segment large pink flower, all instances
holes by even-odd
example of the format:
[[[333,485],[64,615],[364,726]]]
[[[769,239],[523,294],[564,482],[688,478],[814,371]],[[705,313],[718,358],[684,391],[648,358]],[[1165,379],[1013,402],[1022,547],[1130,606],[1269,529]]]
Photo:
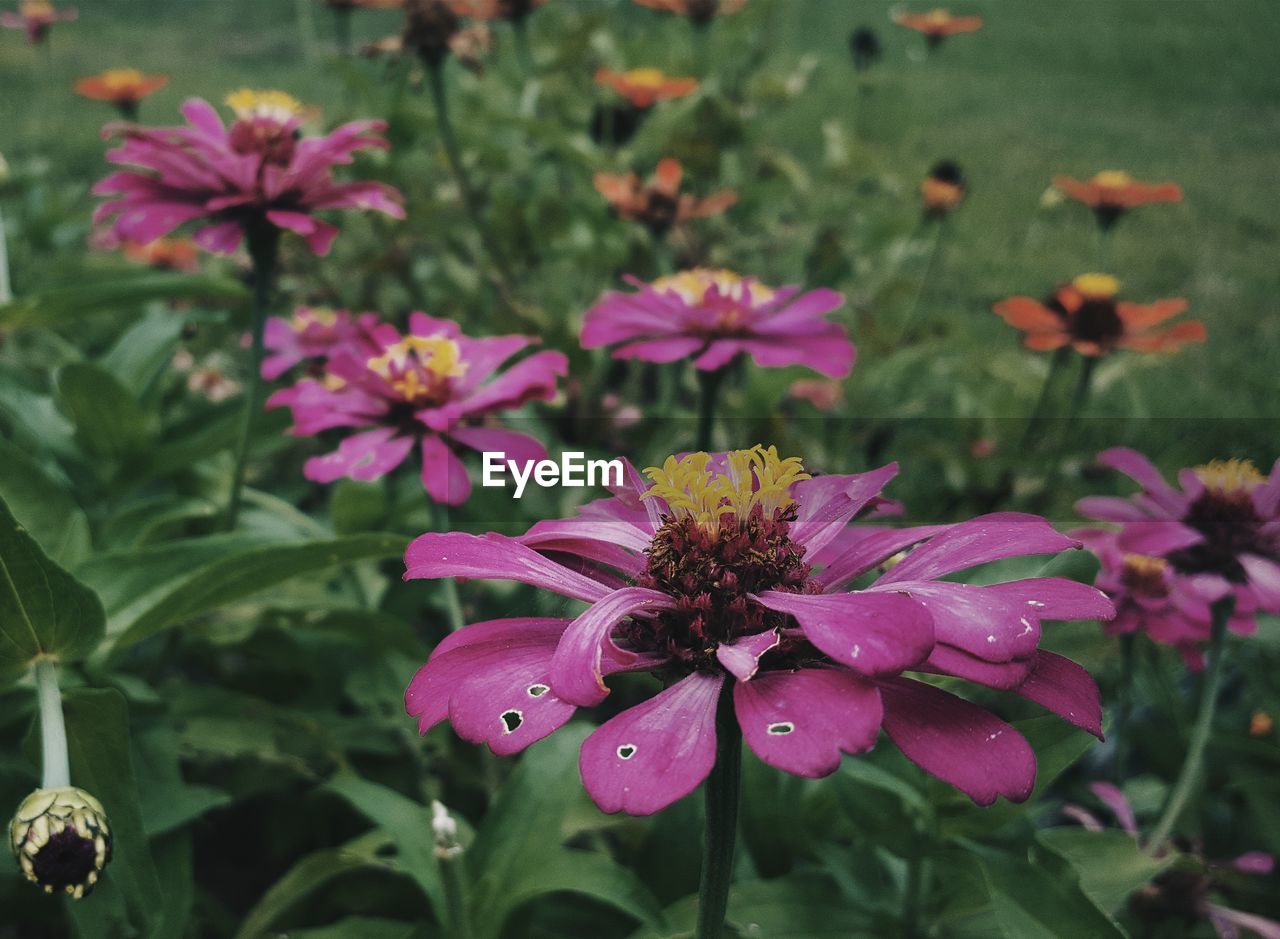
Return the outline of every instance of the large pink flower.
[[[653,362],[668,362],[693,357],[696,367],[703,370],[721,369],[740,354],[748,354],[759,366],[774,367],[803,365],[836,379],[849,375],[857,353],[844,328],[824,318],[843,303],[843,295],[827,288],[803,293],[795,286],[773,289],[728,271],[698,268],[658,279],[650,285],[629,276],[626,281],[639,289],[638,293],[609,292],[586,313],[580,343],[587,348],[626,343],[613,351],[614,358],[637,358]]]
[[[447,718],[461,737],[511,754],[558,729],[581,706],[597,705],[610,693],[604,679],[615,672],[653,671],[666,689],[604,723],[582,746],[580,767],[586,790],[604,811],[649,815],[693,791],[709,773],[716,756],[716,711],[722,692],[729,693],[746,742],[764,762],[800,776],[819,777],[835,771],[843,753],[861,753],[873,747],[881,727],[912,761],[983,803],[1028,797],[1035,777],[1035,757],[1022,735],[995,715],[930,683],[901,675],[906,670],[955,676],[1022,695],[1097,735],[1102,718],[1096,685],[1080,666],[1038,648],[1042,619],[1109,618],[1114,608],[1096,588],[1052,577],[978,586],[939,579],[960,570],[1006,557],[1054,552],[1080,545],[1035,516],[1001,513],[954,525],[911,528],[847,527],[876,503],[881,489],[897,472],[893,464],[864,474],[809,477],[797,461],[758,447],[713,457],[701,452],[649,469],[650,487],[632,470],[613,498],[590,503],[573,519],[537,523],[524,537],[428,532],[412,542],[406,554],[406,579],[456,577],[514,580],[544,588],[589,604],[576,618],[523,617],[473,624],[445,638],[407,688],[406,707],[423,732]],[[886,573],[873,574],[890,556],[914,549]]]
[[[1088,497],[1077,503],[1077,510],[1086,517],[1121,524],[1116,545],[1122,552],[1166,558],[1176,573],[1196,576],[1200,594],[1213,599],[1233,594],[1236,609],[1247,615],[1256,610],[1280,613],[1280,460],[1273,467],[1268,479],[1247,461],[1214,461],[1179,473],[1180,490],[1169,485],[1150,460],[1129,448],[1117,448],[1100,453],[1098,462],[1128,475],[1143,488],[1130,498]]]
[[[0,13],[0,26],[25,31],[28,44],[37,45],[45,41],[53,24],[59,22],[67,22],[77,20],[78,12],[75,7],[55,8],[49,0],[20,0],[18,13],[8,12]]]
[[[396,218],[405,217],[398,192],[379,182],[334,182],[333,167],[351,162],[355,151],[388,147],[377,133],[386,127],[381,121],[352,122],[323,137],[301,136],[302,109],[294,99],[283,93],[240,91],[227,98],[237,117],[228,128],[208,102],[194,98],[183,105],[186,126],[157,128],[118,123],[104,128],[104,135],[123,137],[122,145],[106,154],[108,161],[128,167],[96,183],[93,192],[110,198],[96,210],[95,220],[114,218],[114,231],[121,237],[146,244],[191,221],[204,223],[194,236],[198,245],[213,253],[228,254],[236,250],[246,232],[265,226],[292,231],[304,237],[315,254],[326,254],[338,230],[315,216],[318,211],[352,208],[377,210]]]
[[[317,307],[298,307],[290,318],[272,317],[265,322],[264,343],[269,354],[263,359],[261,371],[263,379],[274,380],[296,365],[307,360],[324,360],[347,346],[368,357],[380,354],[382,350],[376,338],[381,321],[377,314],[367,312],[354,316],[348,311]]]
[[[376,480],[399,465],[416,446],[420,453],[422,482],[434,501],[452,506],[465,502],[471,491],[470,479],[458,451],[466,449],[499,452],[520,463],[546,458],[545,447],[530,436],[488,424],[486,418],[533,400],[548,400],[555,395],[557,379],[568,371],[565,355],[551,351],[535,352],[499,374],[500,367],[511,357],[538,341],[526,336],[475,338],[462,335],[456,322],[412,313],[407,336],[386,323],[370,330],[362,340],[374,343],[371,352],[358,343],[339,344],[329,351],[320,379],[308,378],[273,394],[266,406],[291,408],[295,435],[313,435],[332,428],[366,428],[344,439],[335,452],[308,460],[303,471],[310,480],[329,483],[343,476],[359,480]]]

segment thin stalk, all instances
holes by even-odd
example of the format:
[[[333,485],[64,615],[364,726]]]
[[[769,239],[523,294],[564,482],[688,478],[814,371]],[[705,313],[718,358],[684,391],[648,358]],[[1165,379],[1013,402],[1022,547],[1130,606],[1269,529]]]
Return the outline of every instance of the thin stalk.
[[[704,24],[694,24],[692,37],[693,51],[695,66],[695,74],[705,81],[709,74],[710,50],[710,39],[711,23]]]
[[[236,453],[236,460],[225,518],[225,528],[229,531],[235,528],[242,499],[242,492],[252,434],[260,404],[262,384],[261,365],[264,353],[264,333],[266,313],[270,303],[278,254],[279,230],[264,222],[249,230],[247,234],[253,269],[252,338],[250,365],[241,430]]]
[[[442,856],[440,862],[441,879],[445,894],[446,913],[450,926],[449,936],[459,939],[471,939],[472,933],[466,905],[465,891],[462,880],[462,855]]]
[[[352,49],[352,12],[351,8],[335,7],[334,12],[335,35],[339,54],[345,57],[350,56]]]
[[[1102,273],[1107,272],[1109,267],[1110,248],[1112,227],[1106,226],[1100,226],[1098,228],[1097,257],[1097,272]]]
[[[7,248],[7,240],[5,230],[5,225],[2,211],[0,211],[0,305],[5,305],[12,301],[10,271]]]
[[[60,691],[57,678],[57,667],[53,660],[42,658],[34,666],[41,725],[42,757],[42,788],[47,789],[65,788],[70,786],[69,759],[66,732]]]
[[[1025,448],[1030,441],[1034,430],[1038,422],[1042,419],[1052,397],[1052,389],[1058,376],[1065,364],[1069,355],[1069,348],[1064,346],[1055,351],[1040,394],[1029,418],[1020,443],[1020,448]]]
[[[316,60],[316,30],[312,10],[312,0],[295,0],[295,12],[304,60],[309,63]]]
[[[930,282],[931,276],[939,256],[947,227],[947,220],[945,216],[936,220],[934,239],[928,254],[918,287],[912,305],[902,323],[899,333],[899,341],[905,341],[917,319]]]
[[[451,577],[440,578],[441,596],[444,602],[448,624],[451,632],[456,632],[465,626],[465,619],[456,580]],[[433,517],[433,526],[437,531],[444,532],[450,531],[446,506],[436,505],[432,513]]]
[[[1147,854],[1157,854],[1168,839],[1193,792],[1199,783],[1224,673],[1225,649],[1224,641],[1228,623],[1234,610],[1235,599],[1233,594],[1214,602],[1212,606],[1212,627],[1208,667],[1204,677],[1196,722],[1193,728],[1188,750],[1170,798],[1146,846]]]
[[[1135,673],[1137,657],[1135,653],[1136,633],[1128,633],[1120,636],[1121,661],[1121,679],[1114,731],[1115,746],[1114,767],[1114,778],[1118,783],[1126,779],[1129,751],[1129,727],[1133,706]]]
[[[706,814],[704,848],[699,894],[696,939],[719,939],[723,936],[734,860],[741,777],[741,732],[734,713],[731,681],[726,681],[720,697],[717,713],[717,748],[716,761],[704,787]]]
[[[1087,400],[1090,390],[1093,376],[1098,360],[1098,356],[1084,356],[1071,402],[1069,414],[1069,419],[1073,419],[1080,414]]]
[[[715,412],[719,394],[727,369],[722,368],[711,371],[698,371],[698,378],[701,391],[695,451],[709,451],[712,445],[714,433]]]
[[[908,859],[907,878],[904,890],[903,925],[903,932],[907,939],[914,939],[921,934],[920,923],[927,895],[930,871],[928,859],[921,854],[917,854]]]
[[[525,17],[513,19],[512,24],[514,33],[517,58],[523,71],[531,78],[536,72],[536,64],[531,51],[528,34],[528,25]]]

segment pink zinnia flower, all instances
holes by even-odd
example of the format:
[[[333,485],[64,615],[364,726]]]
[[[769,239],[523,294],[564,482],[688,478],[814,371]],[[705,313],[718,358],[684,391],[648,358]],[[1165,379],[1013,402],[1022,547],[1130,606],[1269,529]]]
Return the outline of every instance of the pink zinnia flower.
[[[113,173],[95,185],[94,194],[112,197],[98,208],[95,219],[113,218],[117,235],[146,244],[191,221],[203,222],[194,239],[203,249],[223,255],[235,251],[246,233],[272,227],[303,235],[313,253],[327,254],[338,229],[314,216],[319,211],[349,208],[377,210],[396,218],[404,218],[399,193],[379,182],[334,182],[333,167],[351,162],[355,151],[387,148],[387,140],[375,135],[386,127],[383,121],[348,122],[324,137],[301,136],[302,107],[287,93],[241,91],[227,98],[237,118],[228,128],[208,102],[193,98],[182,107],[186,126],[157,128],[118,123],[106,126],[104,136],[123,136],[123,145],[107,153],[108,161],[132,168]]]
[[[1233,594],[1236,609],[1247,615],[1258,609],[1269,613],[1280,612],[1280,460],[1273,467],[1268,479],[1248,461],[1214,461],[1179,473],[1180,489],[1172,488],[1146,457],[1128,448],[1115,448],[1098,455],[1099,463],[1129,475],[1143,490],[1128,499],[1113,497],[1088,497],[1077,503],[1077,510],[1086,517],[1121,524],[1116,544],[1122,552],[1166,558],[1176,573],[1196,577],[1199,595],[1214,599]]]
[[[72,7],[56,9],[49,0],[20,0],[18,13],[8,12],[0,13],[0,25],[7,28],[24,30],[29,44],[36,45],[45,41],[53,23],[75,21],[79,15],[77,9]]]
[[[1211,604],[1227,592],[1219,578],[1209,575],[1179,573],[1166,558],[1122,551],[1119,544],[1120,537],[1117,532],[1098,529],[1082,529],[1070,533],[1100,558],[1101,566],[1095,583],[1116,605],[1118,615],[1105,626],[1109,635],[1144,633],[1155,642],[1176,647],[1189,667],[1198,671],[1205,665],[1200,647],[1210,641],[1212,629]],[[1236,607],[1228,625],[1232,631],[1243,636],[1257,630],[1253,610]]]
[[[601,725],[581,747],[580,770],[589,795],[605,812],[654,813],[694,790],[708,776],[716,756],[716,712],[722,693],[729,693],[746,742],[764,762],[797,775],[820,778],[836,770],[843,753],[863,753],[875,745],[881,726],[911,760],[984,804],[1029,796],[1035,777],[1035,754],[1015,729],[987,711],[930,683],[901,676],[904,669],[958,676],[1033,700],[1097,735],[1102,718],[1096,685],[1080,666],[1038,648],[1041,619],[1107,618],[1114,608],[1096,588],[1052,577],[981,586],[940,580],[948,574],[997,559],[1080,546],[1035,516],[1001,513],[950,526],[848,529],[848,522],[874,505],[897,466],[856,474],[809,478],[798,461],[758,447],[717,456],[695,453],[647,470],[650,487],[632,470],[613,498],[590,503],[574,519],[540,522],[521,538],[455,532],[422,534],[406,551],[406,579],[456,577],[510,580],[538,586],[589,604],[576,618],[525,617],[476,623],[446,637],[408,686],[405,705],[423,733],[448,718],[459,735],[501,754],[515,753],[565,724],[578,707],[600,704],[610,693],[604,679],[618,672],[653,671],[666,688]],[[912,545],[907,558],[860,589],[846,588]]]
[[[365,337],[375,345],[371,353],[355,342],[337,345],[328,353],[320,379],[309,378],[275,393],[266,406],[291,408],[295,435],[314,435],[331,428],[368,428],[345,438],[335,452],[308,460],[303,471],[309,480],[326,483],[345,477],[360,480],[378,479],[398,466],[416,446],[420,452],[422,481],[429,496],[438,503],[458,506],[470,496],[471,482],[458,450],[497,451],[520,463],[546,458],[545,447],[530,436],[487,424],[486,418],[533,400],[548,400],[555,396],[557,379],[567,372],[567,359],[561,352],[545,351],[528,356],[499,374],[500,367],[514,355],[538,341],[525,336],[474,338],[463,335],[455,322],[412,313],[407,336],[386,323],[370,330]]]
[[[844,302],[843,295],[825,288],[802,293],[796,285],[774,289],[726,270],[698,268],[658,279],[650,285],[629,276],[626,281],[639,289],[638,293],[609,292],[587,312],[580,337],[584,349],[626,343],[613,351],[613,358],[635,358],[662,363],[693,357],[696,368],[707,371],[723,368],[740,354],[748,354],[761,367],[803,365],[836,379],[848,376],[857,353],[844,328],[824,318]]]
[[[381,321],[377,314],[368,312],[353,316],[349,311],[317,307],[298,307],[290,318],[272,317],[265,322],[264,344],[269,353],[262,362],[261,372],[263,379],[274,380],[304,360],[328,358],[340,348],[348,347],[368,357],[380,354],[382,350],[375,337]]]

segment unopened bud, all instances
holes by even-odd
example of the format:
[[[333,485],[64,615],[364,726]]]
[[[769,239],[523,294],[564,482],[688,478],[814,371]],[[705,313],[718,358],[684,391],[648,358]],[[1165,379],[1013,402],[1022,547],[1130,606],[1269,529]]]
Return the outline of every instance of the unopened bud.
[[[52,789],[37,789],[21,803],[10,825],[10,846],[25,877],[49,893],[63,890],[78,900],[90,892],[112,856],[112,837],[104,810],[100,802],[85,791],[74,787]]]
[[[449,3],[444,0],[406,0],[406,15],[401,47],[406,51],[416,53],[432,68],[439,67],[450,51],[450,42],[461,27],[459,18]]]
[[[438,801],[432,801],[432,830],[434,839],[436,856],[442,860],[449,859],[459,856],[464,851],[458,839],[457,824],[443,804]]]

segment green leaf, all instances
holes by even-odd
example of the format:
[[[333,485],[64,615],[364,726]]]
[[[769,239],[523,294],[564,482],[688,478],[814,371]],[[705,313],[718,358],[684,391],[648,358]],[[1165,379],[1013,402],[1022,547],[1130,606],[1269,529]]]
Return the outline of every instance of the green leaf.
[[[95,593],[49,559],[35,541],[15,519],[4,502],[0,499],[0,672],[24,665],[41,654],[55,655],[65,660],[76,660],[88,654],[99,643],[104,627],[104,608]]]
[[[1042,844],[1065,859],[1077,873],[1082,891],[1104,912],[1113,913],[1119,910],[1133,892],[1149,882],[1176,861],[1176,854],[1160,859],[1153,859],[1143,852],[1135,839],[1124,832],[1112,830],[1093,832],[1077,827],[1061,827],[1039,831],[1036,837]]]
[[[1035,858],[984,848],[977,854],[997,923],[1007,939],[1059,939],[1066,934],[1076,939],[1116,939],[1125,935],[1083,892],[1071,867],[1054,853]]]
[[[125,553],[101,556],[81,568],[82,575],[92,584],[100,585],[108,611],[108,635],[113,638],[112,654],[167,628],[247,597],[295,577],[356,560],[398,557],[404,552],[406,537],[379,532],[311,542],[265,542],[258,538],[236,534],[184,540]]]
[[[330,514],[335,532],[345,534],[375,529],[384,523],[388,505],[385,489],[381,483],[365,483],[342,478],[333,486],[330,504]]]
[[[52,479],[21,449],[0,438],[0,498],[16,508],[18,520],[53,559],[61,564],[72,565],[88,554],[90,547],[90,531],[86,516],[67,490]]]
[[[132,394],[110,373],[98,366],[83,361],[65,365],[58,373],[58,397],[60,405],[74,425],[76,438],[80,445],[90,456],[113,460],[121,459],[139,451],[154,437],[155,421],[144,412]]]
[[[569,892],[585,895],[629,914],[642,923],[659,925],[663,915],[651,894],[632,873],[600,853],[563,848],[565,817],[585,800],[577,767],[577,753],[590,727],[572,723],[529,749],[493,804],[471,849],[466,852],[473,883],[470,899],[473,925],[480,939],[498,939],[508,917],[527,902],[550,892]]]
[[[99,364],[114,375],[135,397],[141,398],[159,374],[169,367],[186,323],[186,317],[172,310],[156,310],[144,317],[125,330],[113,346],[101,359]]]
[[[58,325],[92,314],[110,311],[137,313],[142,306],[154,300],[200,299],[230,302],[246,299],[250,293],[243,284],[228,277],[144,270],[126,275],[114,274],[109,279],[90,277],[88,283],[47,289],[29,294],[0,308],[0,325],[9,330]]]

